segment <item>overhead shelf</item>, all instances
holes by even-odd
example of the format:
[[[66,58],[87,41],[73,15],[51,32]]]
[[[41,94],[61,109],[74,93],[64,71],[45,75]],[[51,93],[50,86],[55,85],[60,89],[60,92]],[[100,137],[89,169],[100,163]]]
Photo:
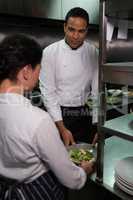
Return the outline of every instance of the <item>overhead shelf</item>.
[[[133,71],[133,62],[113,62],[111,63],[107,63],[103,64],[103,66],[107,66],[112,67],[110,66],[114,67],[118,67],[117,68],[128,70],[127,69],[131,71]]]

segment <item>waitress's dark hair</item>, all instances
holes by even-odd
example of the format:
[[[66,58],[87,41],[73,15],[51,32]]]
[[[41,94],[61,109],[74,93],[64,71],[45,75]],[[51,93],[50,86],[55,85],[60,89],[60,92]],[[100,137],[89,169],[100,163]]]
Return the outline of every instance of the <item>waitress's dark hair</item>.
[[[89,23],[89,15],[86,10],[82,9],[84,8],[77,7],[73,7],[75,8],[70,9],[66,15],[65,19],[65,23],[67,23],[68,19],[71,17],[80,17],[84,19],[85,21],[86,19],[87,25],[88,27]]]
[[[16,80],[17,73],[25,66],[29,64],[30,64],[33,69],[35,68],[37,64],[40,64],[42,56],[42,49],[41,47],[34,39],[22,34],[13,34],[15,35],[10,35],[4,38],[2,42],[0,44],[0,82],[7,78],[11,80]]]

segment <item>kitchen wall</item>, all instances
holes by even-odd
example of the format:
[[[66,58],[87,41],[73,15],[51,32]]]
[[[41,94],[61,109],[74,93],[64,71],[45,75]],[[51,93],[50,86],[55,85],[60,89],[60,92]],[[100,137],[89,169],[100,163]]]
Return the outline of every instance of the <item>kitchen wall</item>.
[[[71,8],[77,6],[81,7],[87,10],[90,16],[90,22],[93,24],[98,24],[99,22],[99,0],[64,0],[62,1],[63,13],[62,12],[63,17],[64,17],[67,11]]]
[[[64,19],[65,15],[66,15],[67,11],[73,7],[78,6],[83,8],[87,10],[90,16],[90,22],[93,24],[98,24],[99,16],[99,0],[44,0],[44,3],[48,9],[47,12],[47,17],[49,18],[53,18]],[[51,3],[54,1],[55,1],[55,3]]]
[[[64,19],[64,17],[69,9],[76,6],[79,6],[86,9],[88,12],[90,16],[90,23],[93,24],[98,24],[99,12],[99,0],[11,0],[0,0],[0,13],[4,13],[22,15],[27,16],[40,17],[44,17],[52,19]]]

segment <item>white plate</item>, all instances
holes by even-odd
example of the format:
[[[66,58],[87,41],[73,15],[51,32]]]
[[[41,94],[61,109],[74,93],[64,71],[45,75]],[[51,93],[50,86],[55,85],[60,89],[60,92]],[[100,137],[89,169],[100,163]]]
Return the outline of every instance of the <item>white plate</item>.
[[[118,182],[128,189],[132,191],[133,191],[133,185],[129,185],[126,181],[123,180],[118,176],[116,174],[115,178],[116,182]]]
[[[121,104],[122,102],[122,98],[121,97],[113,96],[107,96],[106,98],[107,104],[113,105],[117,104]]]
[[[132,184],[128,182],[116,173],[115,172],[115,177],[119,179],[126,184],[133,188],[133,184]]]
[[[118,161],[115,167],[115,173],[123,179],[128,183],[131,185],[133,185],[133,156],[131,157],[127,157],[123,159]]]
[[[132,195],[133,197],[133,190],[130,190],[123,186],[120,182],[116,181],[116,185],[122,190],[130,195]]]
[[[109,88],[108,93],[114,96],[120,96],[118,95],[122,94],[122,90],[118,89],[110,89]]]

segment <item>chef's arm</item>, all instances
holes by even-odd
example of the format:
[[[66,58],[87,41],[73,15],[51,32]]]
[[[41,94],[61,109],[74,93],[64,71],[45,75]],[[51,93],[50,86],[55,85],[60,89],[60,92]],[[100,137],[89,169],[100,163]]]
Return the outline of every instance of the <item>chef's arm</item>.
[[[40,79],[39,84],[44,104],[45,105],[48,112],[52,118],[55,123],[64,142],[67,145],[74,143],[74,140],[72,134],[64,125],[62,118],[62,114],[58,98],[56,82],[56,71],[55,67],[54,54],[51,55],[46,48],[43,52],[43,56],[41,64],[42,68],[41,66]]]
[[[62,116],[61,109],[59,103],[57,91],[56,80],[56,69],[55,65],[54,54],[50,54],[46,47],[43,52],[43,56],[41,64],[41,68],[39,80],[39,85],[42,96],[43,101],[48,113],[49,113],[52,118],[54,122],[62,120]]]

